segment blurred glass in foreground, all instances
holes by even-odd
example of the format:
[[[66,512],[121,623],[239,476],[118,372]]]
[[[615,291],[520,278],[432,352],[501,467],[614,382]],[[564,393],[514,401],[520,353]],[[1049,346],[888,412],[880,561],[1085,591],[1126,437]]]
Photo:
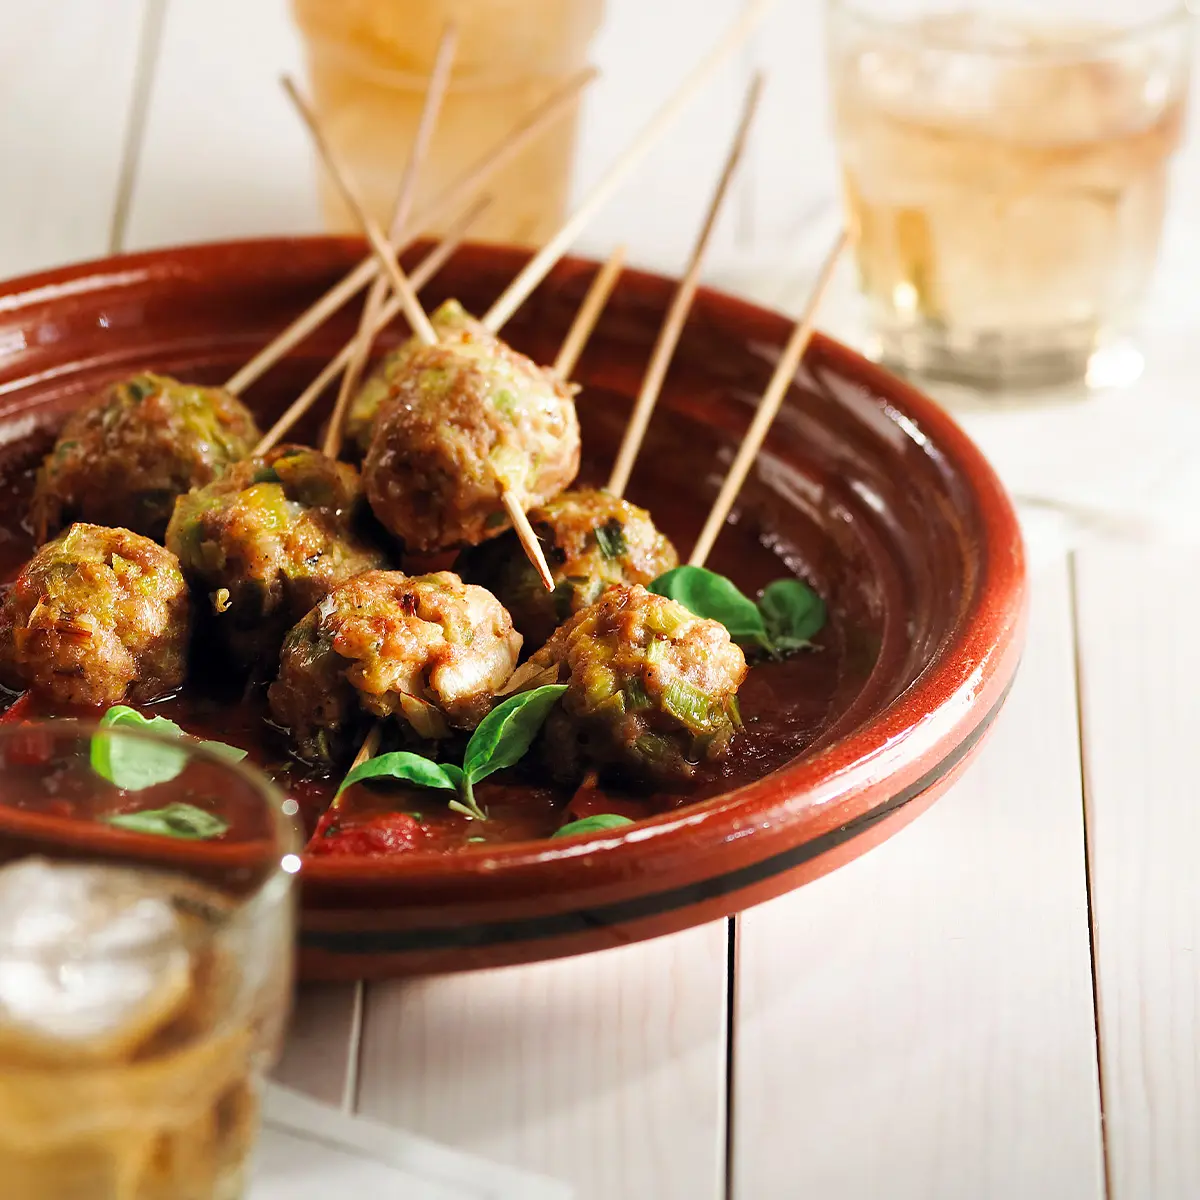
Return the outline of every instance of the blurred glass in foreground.
[[[1167,192],[1168,163],[1181,138],[1190,63],[1191,18],[1180,4],[1163,0],[964,0],[830,0],[828,27],[835,119],[862,289],[883,361],[906,372],[987,388],[1032,387],[1104,378],[1104,355],[1122,356],[1157,257]]]
[[[294,925],[292,894],[299,839],[282,798],[260,777],[192,743],[126,732],[105,734],[68,722],[0,726],[0,1194],[8,1200],[234,1200],[243,1195],[245,1169],[257,1134],[259,1081],[277,1054],[290,998]],[[110,771],[97,759],[97,736],[112,750]]]
[[[429,203],[537,106],[587,65],[589,44],[602,20],[605,0],[292,0],[293,12],[304,39],[313,94],[322,122],[342,160],[348,164],[372,215],[387,228],[408,151],[416,131],[439,41],[449,20],[458,23],[458,45],[451,81],[417,190],[416,210]],[[486,186],[496,201],[472,231],[472,237],[537,245],[558,227],[568,202],[578,114],[571,112],[538,138]],[[322,172],[322,202],[328,226],[335,231],[358,232],[358,225]],[[438,232],[458,213],[439,214]]]

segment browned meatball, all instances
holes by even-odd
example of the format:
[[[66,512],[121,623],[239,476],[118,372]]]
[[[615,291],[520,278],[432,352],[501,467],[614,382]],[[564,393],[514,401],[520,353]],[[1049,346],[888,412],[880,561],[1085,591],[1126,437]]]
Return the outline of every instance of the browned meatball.
[[[546,722],[542,754],[551,772],[560,779],[576,781],[589,766],[613,767],[634,780],[663,784],[691,778],[700,762],[723,757],[741,723],[735,695],[747,672],[744,656],[721,623],[696,616],[680,604],[636,586],[615,585],[594,604],[578,613],[530,660],[530,668],[558,668],[558,680],[569,688]]]
[[[414,336],[385,356],[363,384],[353,399],[346,420],[346,439],[364,456],[368,451],[376,417],[382,405],[391,395],[398,379],[408,371],[411,359],[423,344]],[[444,301],[429,318],[440,341],[447,344],[474,341],[496,346],[498,340],[455,299]]]
[[[364,488],[378,519],[412,551],[429,552],[476,544],[506,528],[509,522],[500,497],[508,491],[526,508],[545,502],[571,483],[579,469],[580,439],[572,392],[529,359],[501,343],[467,340],[416,349],[380,411],[363,469]]]
[[[274,662],[286,631],[335,586],[361,572],[387,566],[386,554],[372,538],[372,522],[355,469],[305,447],[281,446],[262,459],[239,462],[212,484],[180,497],[167,532],[167,546],[178,555],[186,577],[211,597],[216,631],[238,664],[244,667]]]
[[[61,536],[41,548],[12,585],[0,607],[0,682],[15,689],[28,688],[59,705],[108,707],[126,700],[144,702],[178,688],[184,680],[190,621],[189,594],[176,557],[144,536],[123,530],[77,523]]]
[[[451,729],[472,730],[491,708],[494,694],[514,671],[522,641],[504,608],[485,589],[465,584],[450,571],[410,578],[398,572],[373,571],[360,575],[336,588],[287,635],[282,652],[279,678],[268,693],[273,720],[290,730],[300,755],[313,760],[336,760],[351,748],[365,713],[375,718],[396,717],[423,738],[443,736]]]
[[[232,463],[248,455],[260,436],[251,413],[231,394],[219,388],[198,387],[148,372],[113,384],[70,417],[38,474],[31,514],[39,542],[76,520],[127,528],[161,542],[177,496],[211,481]]]
[[[543,548],[556,585],[553,592],[548,592],[511,531],[463,552],[455,566],[463,578],[489,588],[510,612],[515,625],[529,644],[540,645],[549,639],[559,624],[597,600],[607,587],[617,584],[646,584],[678,565],[678,556],[671,542],[657,530],[648,512],[601,490],[568,491],[527,514]]]

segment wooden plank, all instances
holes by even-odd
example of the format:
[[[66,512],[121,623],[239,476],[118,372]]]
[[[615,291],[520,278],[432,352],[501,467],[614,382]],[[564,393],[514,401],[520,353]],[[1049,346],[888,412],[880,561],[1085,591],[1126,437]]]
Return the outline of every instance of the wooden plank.
[[[830,1200],[1011,1200],[1015,1197],[1100,1200],[1104,1190],[1089,947],[1070,600],[1065,562],[1035,575],[1030,641],[1015,689],[977,763],[928,813],[883,846],[821,881],[740,917],[734,1039],[733,1164],[735,1200],[782,1200],[810,1196]]]
[[[304,1092],[325,1103],[352,1109],[357,1085],[358,1054],[361,1031],[361,985],[354,984],[305,985],[298,989],[282,1056],[273,1073],[279,1083]]]
[[[721,922],[672,937],[579,958],[450,978],[367,986],[358,1111],[492,1160],[529,1169],[574,1185],[578,1200],[653,1197],[657,1200],[716,1200],[724,1195],[727,923]]]
[[[319,232],[314,167],[307,138],[278,84],[281,72],[302,72],[301,54],[285,0],[170,0],[150,94],[146,133],[139,157],[125,241],[132,248],[261,235]]]
[[[79,259],[102,256],[109,248],[126,150],[126,135],[133,104],[145,0],[53,0],[38,4],[0,4],[0,162],[4,163],[0,202],[0,276],[7,277]]]
[[[1112,1200],[1193,1200],[1200,1192],[1200,894],[1196,883],[1200,844],[1195,761],[1196,723],[1200,712],[1200,629],[1196,622],[1196,596],[1200,587],[1200,557],[1195,550],[1098,547],[1081,551],[1077,561],[1077,599],[1088,834],[1106,1130]]]

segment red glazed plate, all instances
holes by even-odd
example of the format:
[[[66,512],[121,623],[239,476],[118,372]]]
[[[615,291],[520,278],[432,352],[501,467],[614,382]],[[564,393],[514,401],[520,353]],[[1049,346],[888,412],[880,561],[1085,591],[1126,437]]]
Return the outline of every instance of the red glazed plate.
[[[625,829],[583,838],[483,846],[448,854],[308,859],[302,871],[301,971],[310,978],[378,977],[523,962],[623,944],[714,919],[794,888],[878,844],[923,810],[958,776],[997,716],[1017,667],[1025,622],[1024,564],[1016,518],[994,473],[958,427],[927,398],[836,342],[817,336],[711,563],[749,589],[791,569],[811,579],[832,610],[823,690],[788,759],[759,778]],[[78,265],[0,286],[0,481],[35,459],[64,413],[108,378],[146,366],[190,379],[221,381],[362,256],[361,242],[315,237],[169,249]],[[687,552],[790,329],[788,319],[712,291],[701,291],[630,491]],[[602,480],[671,294],[672,280],[626,271],[577,372],[587,474]],[[540,361],[550,361],[597,265],[564,260],[505,333]],[[425,293],[429,306],[450,295],[481,312],[525,261],[517,249],[471,246],[462,250]],[[353,305],[304,343],[246,396],[265,424],[354,331]],[[16,488],[0,511],[0,540],[22,541]]]

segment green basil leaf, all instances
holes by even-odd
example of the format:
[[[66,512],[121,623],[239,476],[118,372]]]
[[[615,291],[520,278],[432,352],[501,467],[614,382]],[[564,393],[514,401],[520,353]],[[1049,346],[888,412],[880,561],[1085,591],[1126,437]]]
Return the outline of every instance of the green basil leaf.
[[[93,736],[90,748],[90,764],[99,775],[123,790],[136,791],[172,781],[186,769],[188,758],[186,749],[143,738],[121,738],[118,733],[98,733]],[[103,730],[126,728],[156,734],[161,737],[182,740],[187,736],[178,724],[162,716],[147,718],[126,704],[109,708],[98,725]],[[240,761],[246,757],[246,750],[213,741],[201,741],[200,745],[228,761]]]
[[[217,815],[187,803],[175,802],[159,809],[113,814],[104,818],[106,823],[133,832],[178,838],[188,840],[208,840],[222,836],[230,827],[229,822]]]
[[[826,606],[820,596],[800,580],[793,578],[784,578],[773,582],[762,592],[758,603],[770,640],[781,650],[799,649],[809,645],[812,639],[824,626],[827,618]]]
[[[139,738],[121,737],[119,733],[98,733],[92,737],[90,749],[91,766],[99,775],[122,790],[137,791],[172,781],[182,773],[187,764],[187,753],[183,747]],[[155,733],[174,739],[182,739],[183,731],[177,724],[163,717],[146,718],[128,706],[120,705],[109,709],[98,724],[103,730],[126,728]]]
[[[457,791],[461,774],[458,768],[448,764],[439,764],[413,752],[389,752],[370,759],[353,768],[343,780],[338,790],[338,795],[354,784],[371,779],[389,778],[414,784],[421,787]]]
[[[655,579],[648,587],[651,592],[677,601],[697,616],[718,621],[725,626],[735,641],[753,641],[764,645],[767,640],[766,627],[758,606],[725,577],[702,568],[685,565],[674,569]]]
[[[552,837],[565,837],[608,830],[632,824],[632,819],[616,814],[605,813],[595,815],[577,820],[562,827],[554,833]]]
[[[564,684],[550,684],[511,697],[500,704],[482,721],[471,738],[465,753],[463,769],[466,778],[472,783],[478,782],[496,771],[513,765],[523,757],[552,709],[566,689]]]
[[[603,556],[609,559],[617,558],[627,553],[628,547],[621,521],[614,516],[593,530],[594,537]]]

